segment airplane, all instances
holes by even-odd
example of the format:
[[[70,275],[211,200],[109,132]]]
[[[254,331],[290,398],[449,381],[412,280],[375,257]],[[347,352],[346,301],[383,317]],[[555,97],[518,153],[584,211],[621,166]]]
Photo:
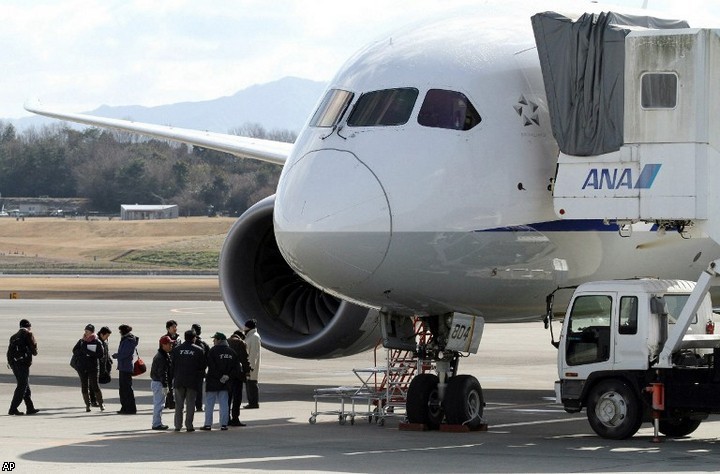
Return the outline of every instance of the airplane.
[[[412,318],[421,318],[433,335],[421,352],[437,371],[415,376],[407,394],[407,421],[437,426],[440,422],[480,424],[485,400],[477,378],[457,373],[459,361],[469,350],[449,348],[460,320],[479,327],[484,322],[515,322],[537,320],[545,311],[545,297],[558,287],[596,280],[642,276],[693,279],[720,251],[717,242],[703,235],[686,240],[679,232],[659,235],[651,224],[632,223],[632,233],[621,235],[619,224],[600,220],[563,220],[554,211],[552,190],[559,150],[550,123],[547,99],[530,17],[551,9],[572,18],[619,8],[579,2],[557,2],[483,5],[402,29],[365,47],[348,60],[333,79],[294,144],[290,144],[63,112],[35,103],[25,105],[28,111],[60,119],[178,141],[284,166],[276,193],[251,206],[235,223],[224,242],[219,269],[222,296],[230,316],[240,327],[248,318],[258,318],[265,348],[292,357],[317,359],[354,354],[372,347],[381,332],[386,346],[412,344]]]

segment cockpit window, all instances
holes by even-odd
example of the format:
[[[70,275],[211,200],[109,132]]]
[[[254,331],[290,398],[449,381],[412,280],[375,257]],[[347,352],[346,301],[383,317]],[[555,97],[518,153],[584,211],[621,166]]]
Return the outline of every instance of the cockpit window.
[[[407,123],[417,98],[419,91],[414,88],[396,88],[369,92],[362,95],[358,100],[347,122],[349,126],[393,126]]]
[[[309,126],[316,127],[332,127],[336,125],[352,100],[354,94],[348,91],[337,89],[331,89],[326,94],[317,110],[313,116]]]
[[[481,118],[478,113],[465,95],[459,92],[437,89],[430,89],[427,94],[418,115],[418,123],[423,126],[457,130],[469,130],[481,122]]]

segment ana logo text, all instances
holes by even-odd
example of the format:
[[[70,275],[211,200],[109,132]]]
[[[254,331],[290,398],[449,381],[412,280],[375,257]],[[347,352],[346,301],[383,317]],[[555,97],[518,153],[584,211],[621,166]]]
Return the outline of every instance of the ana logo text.
[[[631,168],[592,168],[589,172],[582,187],[583,190],[589,187],[595,189],[649,189],[652,185],[661,167],[661,164],[646,164],[635,182],[632,175],[633,171]]]

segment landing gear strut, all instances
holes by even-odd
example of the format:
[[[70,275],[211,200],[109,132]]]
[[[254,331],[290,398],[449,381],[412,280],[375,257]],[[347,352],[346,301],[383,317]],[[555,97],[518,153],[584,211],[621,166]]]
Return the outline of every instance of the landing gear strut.
[[[409,423],[418,423],[426,425],[431,429],[437,429],[443,421],[455,425],[463,425],[471,429],[476,429],[484,422],[482,417],[485,404],[481,386],[475,377],[468,375],[458,375],[457,370],[461,353],[447,348],[453,319],[448,315],[428,317],[426,323],[433,337],[425,344],[417,347],[418,359],[426,361],[433,360],[438,375],[426,373],[415,376],[408,389],[406,407],[406,415]]]

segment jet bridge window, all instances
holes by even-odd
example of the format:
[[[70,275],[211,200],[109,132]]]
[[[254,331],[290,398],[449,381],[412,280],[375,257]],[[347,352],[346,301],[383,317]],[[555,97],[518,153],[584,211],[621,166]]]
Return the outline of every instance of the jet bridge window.
[[[607,295],[578,296],[574,301],[568,322],[566,349],[566,360],[569,365],[580,365],[605,361],[609,359],[610,349],[610,334],[612,307],[612,298]]]
[[[396,88],[369,92],[362,95],[358,100],[349,117],[347,122],[349,126],[395,126],[407,123],[417,98],[419,91],[414,88]]]
[[[642,75],[641,80],[641,106],[645,109],[671,109],[676,107],[677,103],[677,94],[678,84],[677,75],[673,73],[647,73]]]
[[[338,89],[331,89],[326,94],[317,110],[310,121],[310,126],[317,127],[332,127],[336,125],[344,114],[354,95],[352,92]]]
[[[453,91],[437,89],[430,89],[427,94],[418,115],[418,122],[421,126],[458,130],[469,130],[481,122],[481,118],[467,97],[462,93]]]

